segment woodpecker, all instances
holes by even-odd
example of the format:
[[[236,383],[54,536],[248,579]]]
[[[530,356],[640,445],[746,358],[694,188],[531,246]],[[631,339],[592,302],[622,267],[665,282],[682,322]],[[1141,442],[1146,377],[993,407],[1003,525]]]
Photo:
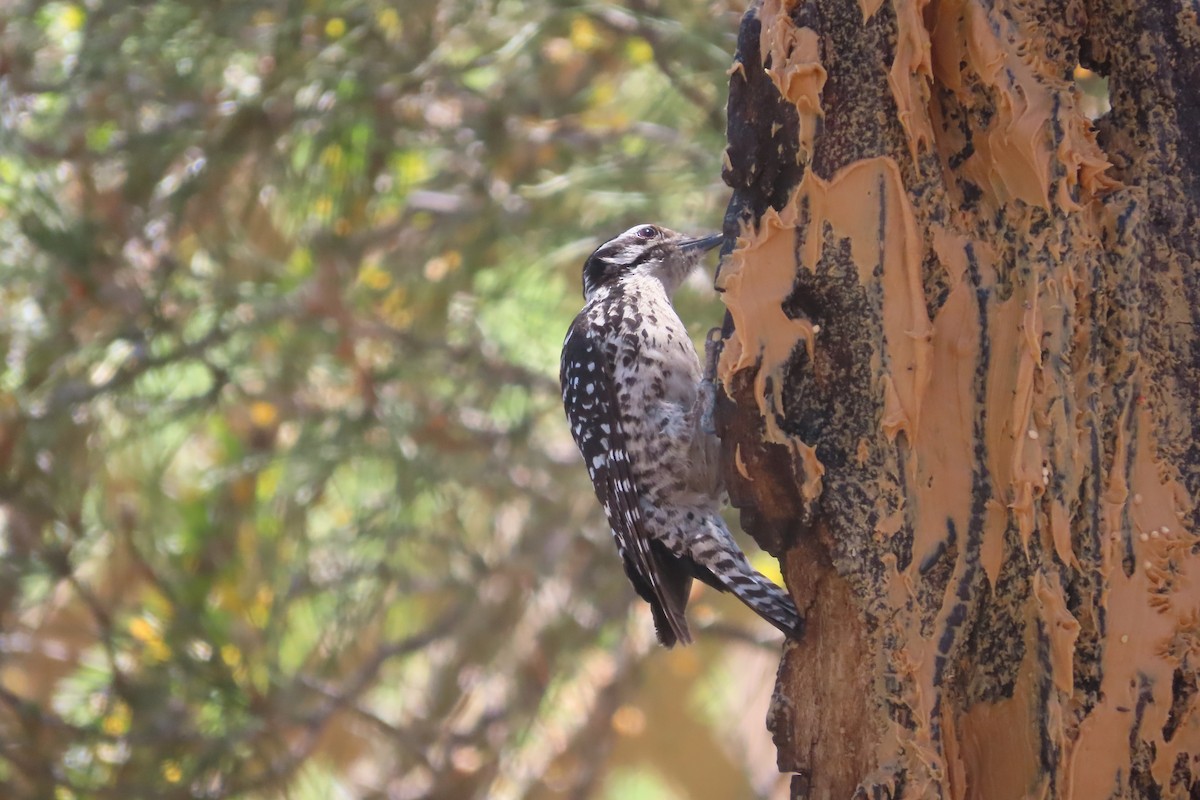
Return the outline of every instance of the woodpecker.
[[[571,432],[585,462],[598,499],[604,509],[626,573],[638,595],[651,605],[658,640],[667,647],[692,641],[684,612],[694,577],[719,591],[729,591],[788,637],[799,637],[802,622],[790,597],[750,566],[718,512],[723,492],[717,462],[717,440],[699,425],[704,405],[698,401],[701,369],[697,351],[670,301],[676,289],[705,253],[722,243],[720,234],[695,239],[654,224],[641,224],[598,247],[584,263],[582,278],[585,304],[566,334],[560,365],[562,397]]]

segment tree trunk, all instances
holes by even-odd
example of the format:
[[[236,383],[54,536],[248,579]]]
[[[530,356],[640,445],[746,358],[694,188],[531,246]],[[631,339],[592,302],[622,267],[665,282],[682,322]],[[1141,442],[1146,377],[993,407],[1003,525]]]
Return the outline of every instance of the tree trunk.
[[[759,544],[784,558],[787,582],[808,622],[805,638],[785,648],[770,720],[782,772],[794,772],[794,798],[1147,798],[1200,796],[1200,548],[1195,501],[1200,495],[1200,32],[1196,4],[1187,0],[891,0],[762,1],[744,17],[730,88],[727,182],[733,189],[725,230],[740,237],[717,279],[728,308],[718,421],[732,501]],[[1108,76],[1112,110],[1093,125],[1082,112],[1073,74],[1079,64]]]

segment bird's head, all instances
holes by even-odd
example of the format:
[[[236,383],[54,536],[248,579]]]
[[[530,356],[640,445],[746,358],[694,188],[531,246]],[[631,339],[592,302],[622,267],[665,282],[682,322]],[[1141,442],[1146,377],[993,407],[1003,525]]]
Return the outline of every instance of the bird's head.
[[[583,270],[583,290],[585,301],[590,300],[600,288],[618,285],[624,279],[635,277],[650,277],[660,280],[669,296],[694,268],[704,253],[720,244],[723,238],[722,234],[693,238],[655,224],[639,224],[598,247],[585,262]]]

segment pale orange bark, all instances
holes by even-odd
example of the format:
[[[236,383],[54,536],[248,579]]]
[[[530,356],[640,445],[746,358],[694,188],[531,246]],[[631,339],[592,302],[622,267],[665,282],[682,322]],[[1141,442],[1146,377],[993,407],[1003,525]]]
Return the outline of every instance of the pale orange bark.
[[[725,227],[738,241],[717,279],[730,313],[720,373],[726,390],[718,418],[734,505],[763,547],[784,555],[789,586],[809,621],[807,638],[785,650],[771,725],[797,797],[1020,798],[1189,797],[1200,791],[1200,553],[1195,500],[1200,494],[1200,231],[1200,63],[1196,9],[1181,2],[981,2],[977,0],[794,3],[764,0],[746,14],[731,84],[727,182],[735,189]],[[1110,75],[1113,110],[1092,126],[1071,76],[1080,61]]]

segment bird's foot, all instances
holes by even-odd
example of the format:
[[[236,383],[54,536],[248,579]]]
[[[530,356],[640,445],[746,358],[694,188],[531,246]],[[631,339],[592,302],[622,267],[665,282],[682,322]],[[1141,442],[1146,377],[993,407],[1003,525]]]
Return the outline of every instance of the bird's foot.
[[[717,367],[724,343],[721,327],[714,327],[708,333],[705,340],[705,367],[703,377],[699,389],[699,400],[701,409],[700,424],[703,432],[710,435],[715,435],[715,425],[714,418],[716,399],[716,377]]]

